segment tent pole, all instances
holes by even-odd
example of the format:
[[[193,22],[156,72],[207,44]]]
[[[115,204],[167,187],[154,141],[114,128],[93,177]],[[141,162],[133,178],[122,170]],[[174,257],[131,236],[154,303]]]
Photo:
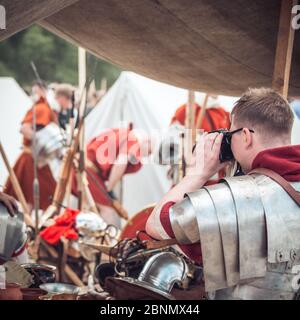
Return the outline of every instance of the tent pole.
[[[192,129],[194,125],[195,109],[194,111],[195,97],[195,92],[190,90],[188,90],[188,102],[186,106],[185,121],[185,127],[189,129]]]
[[[275,58],[273,77],[272,86],[274,90],[275,90],[286,98],[287,98],[288,94],[289,83],[291,64],[293,47],[294,37],[294,30],[291,26],[291,20],[293,16],[292,11],[292,7],[299,2],[296,0],[282,0],[281,5],[278,34],[277,37],[277,44]]]
[[[84,182],[85,162],[85,158],[84,127],[84,123],[83,121],[82,129],[80,133],[79,148],[79,168],[77,177],[78,185],[78,210],[82,210],[84,206],[84,199],[85,195],[84,190]],[[86,50],[80,46],[78,49],[78,83],[79,91],[83,93],[82,101],[85,102],[80,104],[79,116],[81,120],[84,116],[84,112],[86,103],[87,95],[87,90],[84,90],[85,85],[86,81]]]
[[[121,205],[123,205],[124,199],[124,176],[122,176],[120,180],[119,189],[119,198]],[[122,127],[125,120],[124,111],[125,102],[124,100],[126,99],[123,99],[123,103],[121,107],[120,114],[120,120],[122,125]]]
[[[182,161],[185,163],[190,163],[190,161],[192,153],[192,149],[194,142],[194,137],[195,115],[195,92],[189,89],[188,94],[188,101],[186,106],[185,119],[185,126],[186,132],[184,136],[184,143],[185,147],[183,150],[184,152]]]
[[[203,121],[204,118],[206,113],[207,106],[209,95],[207,92],[204,99],[203,105],[200,112],[199,112],[196,122],[195,128],[196,130],[201,128]]]
[[[107,79],[106,78],[102,78],[101,81],[100,90],[106,93],[107,91]]]

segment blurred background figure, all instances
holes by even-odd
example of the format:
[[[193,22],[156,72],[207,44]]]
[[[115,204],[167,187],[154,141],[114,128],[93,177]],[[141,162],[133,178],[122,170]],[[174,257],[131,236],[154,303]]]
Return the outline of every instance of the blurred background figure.
[[[300,119],[300,98],[296,98],[298,99],[293,100],[290,104],[292,108],[296,115],[297,115],[298,119]]]
[[[98,104],[105,94],[107,90],[106,85],[102,88],[99,90],[96,89],[96,86],[95,81],[92,81],[88,93],[87,105],[86,114],[89,114],[97,104]],[[102,82],[101,83],[102,85]]]
[[[88,102],[86,114],[87,114],[93,110],[93,109],[100,101],[105,94],[106,93],[100,90],[98,91],[94,91],[93,93],[89,94],[88,98]]]
[[[58,84],[55,88],[55,98],[60,108],[58,114],[58,121],[59,125],[62,129],[66,130],[72,116],[73,111],[74,113],[74,117],[77,122],[78,118],[78,112],[76,108],[72,108],[73,106],[72,99],[74,92],[75,88],[69,84],[64,83],[62,84]]]
[[[55,113],[50,107],[46,99],[47,89],[45,84],[41,82],[35,82],[32,87],[31,96],[33,103],[34,103],[32,107],[26,114],[21,125],[21,132],[23,136],[23,149],[13,168],[18,179],[26,200],[32,209],[34,202],[33,188],[34,174],[34,160],[32,151],[32,142],[34,135],[34,128],[33,124],[34,116],[34,111],[36,118],[36,127],[37,131],[41,130],[52,122],[56,123],[57,119]],[[44,210],[51,204],[51,197],[55,191],[56,182],[52,174],[50,167],[44,159],[39,159],[38,164],[37,173],[40,190],[40,208]],[[8,178],[5,188],[6,193],[14,197],[16,197],[11,181]]]
[[[229,114],[224,108],[220,106],[220,104],[218,100],[218,96],[214,95],[210,95],[207,102],[206,111],[202,123],[198,123],[198,127],[195,129],[202,129],[207,132],[209,131],[216,130],[221,128],[228,129],[230,126],[230,121]],[[186,104],[183,104],[176,110],[171,120],[171,125],[176,124],[185,125],[186,113]],[[201,111],[202,107],[196,102],[194,106],[195,110],[195,114],[194,118],[195,122],[196,127],[198,117]]]
[[[129,128],[111,128],[103,131],[89,142],[86,147],[87,155],[86,169],[88,184],[92,195],[100,211],[101,215],[106,222],[119,226],[119,218],[112,204],[112,199],[116,199],[113,190],[125,174],[130,174],[138,172],[142,166],[142,157],[148,157],[151,153],[151,146],[150,139]],[[77,196],[77,179],[74,171],[72,188],[73,194]]]

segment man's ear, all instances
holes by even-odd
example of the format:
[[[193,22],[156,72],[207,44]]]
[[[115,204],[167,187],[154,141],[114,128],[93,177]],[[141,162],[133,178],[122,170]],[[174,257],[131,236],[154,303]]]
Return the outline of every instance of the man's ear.
[[[251,147],[253,143],[253,137],[249,129],[247,128],[243,128],[242,135],[243,137],[242,138],[244,143],[246,147],[247,148]]]

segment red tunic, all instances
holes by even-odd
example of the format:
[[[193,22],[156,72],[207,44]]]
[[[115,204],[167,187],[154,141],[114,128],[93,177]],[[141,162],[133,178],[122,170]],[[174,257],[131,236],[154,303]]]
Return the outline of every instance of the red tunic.
[[[117,128],[115,129],[108,129],[90,141],[87,146],[87,155],[88,161],[86,165],[87,179],[91,193],[96,203],[108,206],[111,206],[111,201],[107,194],[107,190],[104,182],[108,180],[110,173],[115,161],[120,154],[129,155],[133,155],[135,160],[128,164],[125,173],[132,173],[136,172],[141,168],[140,155],[140,146],[137,139],[132,132],[125,128]],[[75,171],[73,174],[73,179],[72,190],[75,195],[77,195],[77,184]]]
[[[230,120],[229,113],[225,111],[222,107],[215,107],[211,108],[207,108],[202,123],[201,128],[196,129],[204,129],[206,132],[222,128],[229,129],[230,125]],[[173,117],[172,116],[171,124],[177,121],[182,125],[185,125],[186,103],[177,109]],[[199,114],[201,110],[200,104],[195,103],[195,126]]]
[[[29,148],[31,142],[24,138],[24,144],[26,147],[17,160],[13,169],[17,177],[26,200],[32,207],[34,203],[33,191],[34,169],[34,161]],[[45,165],[37,170],[40,192],[40,208],[44,210],[51,204],[51,197],[53,194],[56,186],[56,182],[48,165]],[[55,121],[55,115],[44,99],[40,99],[35,105],[36,111],[36,124],[40,127],[48,125],[50,122]],[[32,125],[33,117],[33,108],[28,111],[21,124],[27,123]],[[6,193],[16,197],[11,181],[8,179],[5,187]]]
[[[22,122],[22,124],[29,123],[27,124],[32,124],[33,122],[33,108],[35,108],[36,118],[36,125],[41,127],[45,127],[46,126],[51,122],[57,122],[57,117],[44,98],[41,98],[26,114]],[[29,146],[30,146],[31,142],[29,140],[25,139],[24,140],[24,145]]]

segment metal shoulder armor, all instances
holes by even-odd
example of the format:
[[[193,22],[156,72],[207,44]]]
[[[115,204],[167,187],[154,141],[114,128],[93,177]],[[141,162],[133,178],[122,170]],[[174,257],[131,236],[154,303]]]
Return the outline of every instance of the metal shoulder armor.
[[[180,243],[185,244],[200,242],[202,252],[205,286],[207,291],[214,291],[225,288],[232,288],[239,285],[240,292],[250,292],[253,297],[253,291],[246,289],[241,290],[241,286],[256,279],[274,279],[274,275],[270,274],[269,270],[285,270],[288,265],[292,271],[294,264],[300,264],[300,208],[278,184],[268,177],[256,174],[256,175],[227,178],[221,183],[215,185],[204,187],[195,192],[189,193],[183,201],[173,206],[170,213],[171,224],[176,238]],[[293,183],[293,187],[300,191],[300,183]],[[259,286],[268,288],[269,284],[260,282]],[[291,288],[285,289],[290,292]]]
[[[196,215],[195,209],[192,204],[189,198],[187,196],[185,199],[178,203],[174,205],[170,208],[169,215],[171,224],[175,237],[180,244],[190,244],[195,243],[200,241],[199,232]]]

